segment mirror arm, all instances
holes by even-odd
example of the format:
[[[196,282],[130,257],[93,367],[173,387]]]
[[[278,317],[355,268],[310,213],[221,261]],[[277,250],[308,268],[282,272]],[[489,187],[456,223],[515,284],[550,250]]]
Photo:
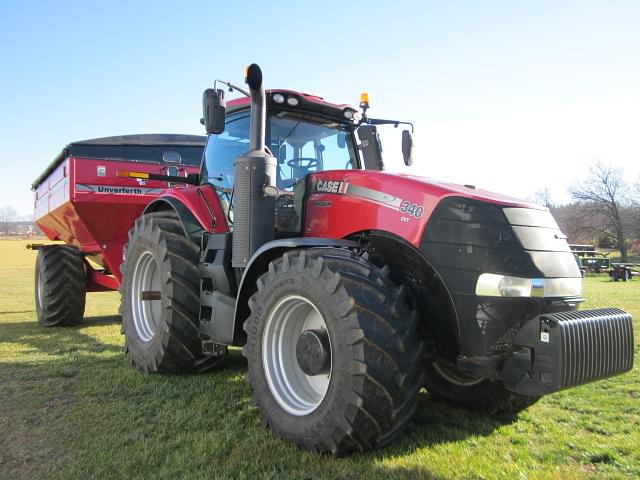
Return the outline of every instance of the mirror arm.
[[[217,89],[217,82],[221,83],[225,85],[229,88],[229,91],[233,91],[235,90],[239,92],[248,97],[250,97],[250,93],[247,90],[232,83],[227,81],[224,81],[217,79],[214,82],[214,89]]]
[[[414,125],[410,122],[394,120],[383,119],[367,118],[366,121],[361,122],[373,125],[393,125],[396,129],[400,124],[407,125],[411,127],[411,133],[414,133]]]

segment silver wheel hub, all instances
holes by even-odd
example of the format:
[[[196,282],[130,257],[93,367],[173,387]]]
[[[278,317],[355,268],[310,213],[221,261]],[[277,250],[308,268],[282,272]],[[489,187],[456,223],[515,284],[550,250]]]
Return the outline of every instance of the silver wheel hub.
[[[262,359],[267,383],[272,394],[279,405],[288,413],[297,416],[308,415],[317,409],[324,399],[328,390],[331,376],[331,348],[326,324],[317,307],[306,298],[296,295],[289,295],[280,299],[271,310],[266,321],[262,344]],[[323,373],[312,375],[305,373],[298,362],[297,350],[301,339],[308,335],[311,330],[317,336],[326,338],[324,353],[328,355],[328,360],[323,363],[329,367],[317,369]]]
[[[134,266],[130,301],[131,305],[134,327],[139,338],[145,343],[151,341],[156,333],[162,311],[161,302],[159,299],[155,300],[149,300],[145,299],[143,293],[155,291],[160,291],[160,274],[154,257],[149,251],[145,251],[140,256]]]

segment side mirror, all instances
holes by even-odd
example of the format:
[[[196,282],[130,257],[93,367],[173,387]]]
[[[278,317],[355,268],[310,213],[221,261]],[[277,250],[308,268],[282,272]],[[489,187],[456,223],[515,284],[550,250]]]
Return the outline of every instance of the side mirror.
[[[218,134],[223,132],[225,127],[226,103],[224,97],[224,90],[206,89],[203,94],[203,118],[201,122],[205,127],[206,132],[209,134]]]
[[[360,143],[365,169],[370,170],[384,171],[384,165],[382,155],[382,147],[377,130],[376,126],[367,124],[364,124],[357,128],[357,133]]]
[[[413,162],[413,140],[411,132],[408,130],[402,130],[402,152],[405,165],[411,166]]]

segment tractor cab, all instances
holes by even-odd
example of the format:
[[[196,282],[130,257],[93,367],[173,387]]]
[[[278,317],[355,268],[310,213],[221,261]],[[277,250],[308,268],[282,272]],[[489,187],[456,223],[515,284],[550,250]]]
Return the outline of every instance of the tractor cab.
[[[301,227],[302,203],[307,187],[305,180],[308,174],[330,170],[348,170],[365,168],[356,138],[357,122],[360,114],[353,107],[328,103],[320,97],[282,90],[267,91],[267,112],[265,145],[277,161],[275,185],[277,189],[275,220],[277,237],[299,235]],[[238,98],[227,105],[223,130],[218,133],[210,133],[206,145],[200,178],[201,183],[212,185],[218,195],[230,226],[234,225],[232,204],[235,179],[235,159],[249,150],[251,123],[249,98]]]
[[[369,106],[368,94],[363,94],[360,103],[362,113],[350,105],[329,103],[319,96],[287,90],[270,90],[265,93],[266,119],[264,145],[276,160],[276,187],[275,215],[276,237],[296,236],[301,234],[302,206],[304,195],[309,190],[305,180],[309,174],[332,170],[367,170],[384,171],[382,147],[376,126],[405,124],[414,127],[408,122],[368,118],[366,113]],[[233,226],[233,197],[235,177],[235,160],[249,150],[252,126],[250,98],[245,90],[235,85],[217,80],[246,96],[225,103],[223,89],[206,89],[203,98],[203,123],[209,135],[206,145],[200,178],[200,183],[212,185],[221,201],[229,226]],[[411,133],[406,129],[402,134],[402,151],[405,163],[411,166],[413,145]]]

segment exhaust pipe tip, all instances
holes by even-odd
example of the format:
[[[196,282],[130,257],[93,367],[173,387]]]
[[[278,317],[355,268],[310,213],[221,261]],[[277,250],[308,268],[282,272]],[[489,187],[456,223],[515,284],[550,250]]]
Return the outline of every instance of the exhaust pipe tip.
[[[253,63],[246,68],[245,77],[245,83],[249,86],[251,90],[257,90],[261,88],[262,84],[262,72],[260,68],[257,64]]]

